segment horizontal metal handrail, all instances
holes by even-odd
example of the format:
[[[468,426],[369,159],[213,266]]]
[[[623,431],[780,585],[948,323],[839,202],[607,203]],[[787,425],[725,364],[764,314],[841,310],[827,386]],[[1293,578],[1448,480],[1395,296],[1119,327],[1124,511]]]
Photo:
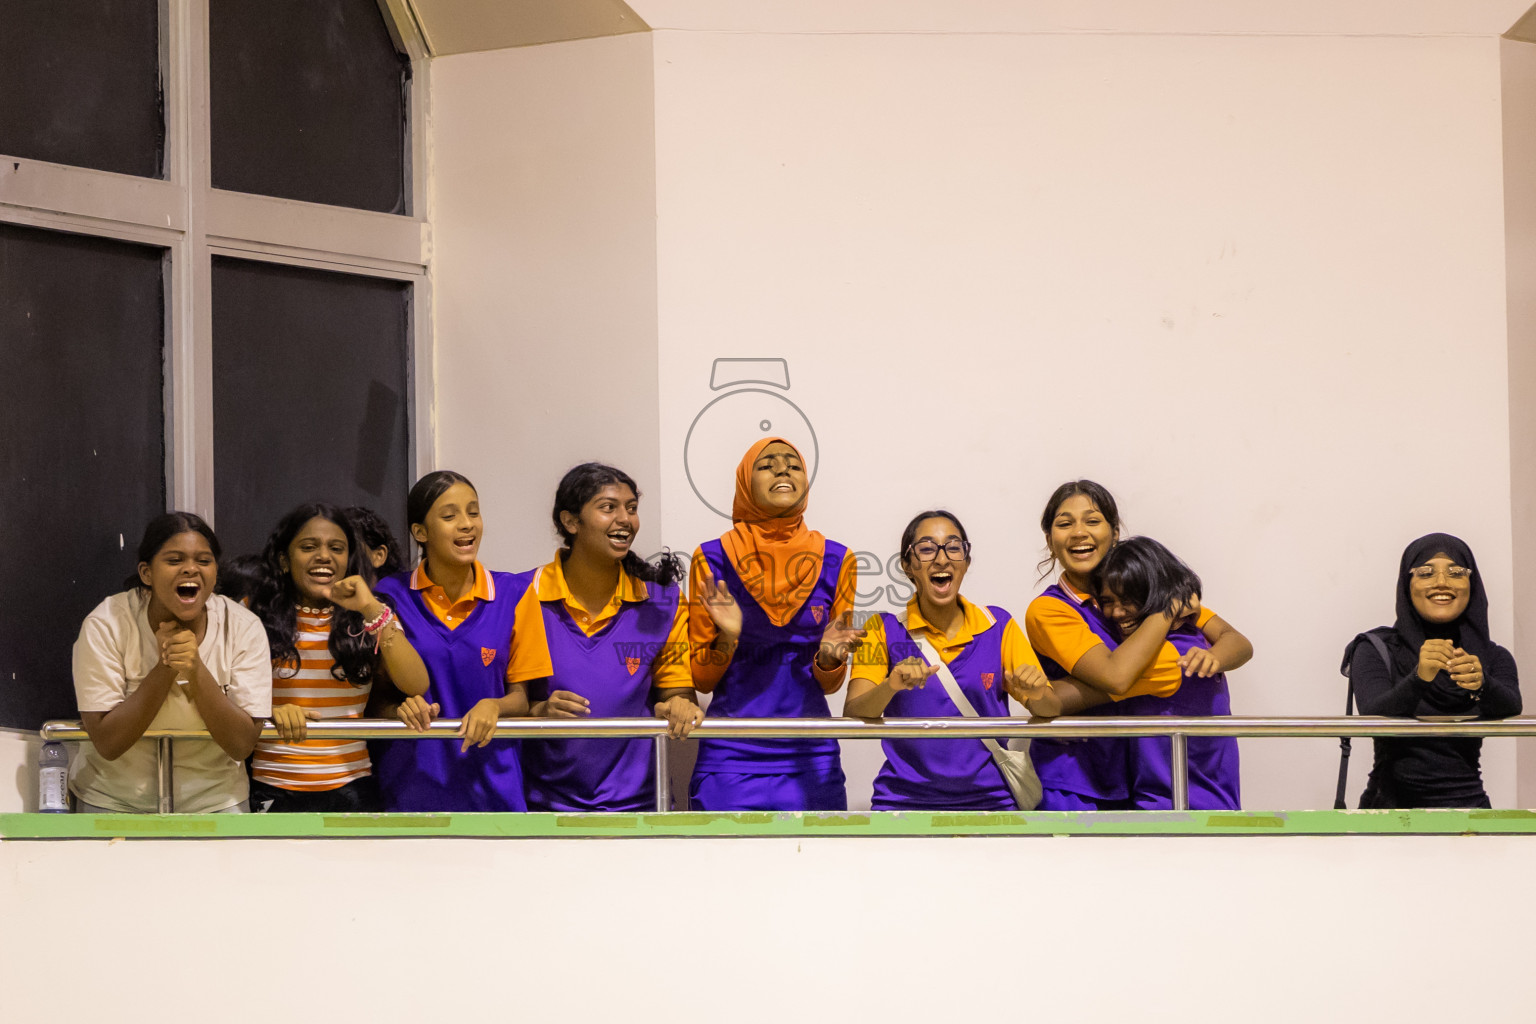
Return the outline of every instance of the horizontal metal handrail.
[[[708,718],[691,733],[696,738],[836,738],[840,739],[933,738],[1004,738],[1061,739],[1183,735],[1191,736],[1323,738],[1354,737],[1536,737],[1536,716],[1494,720],[1441,721],[1368,716],[1287,718],[1222,716],[1188,718],[1151,716],[1147,717],[1066,717],[1049,720],[1014,718],[836,718],[822,719]],[[549,739],[582,738],[656,738],[665,735],[667,723],[653,718],[543,719],[518,718],[500,720],[494,735],[499,738]],[[309,739],[452,739],[460,726],[460,719],[438,719],[421,733],[398,721],[373,718],[306,722]],[[89,738],[78,721],[53,720],[39,730],[44,741],[83,741]],[[145,738],[207,739],[206,730],[147,730]],[[280,740],[275,728],[266,725],[261,732],[261,739]]]
[[[1174,809],[1188,809],[1188,741],[1190,737],[1511,737],[1536,736],[1536,716],[1495,720],[1422,720],[1368,716],[1341,716],[1306,718],[1210,717],[1187,718],[1153,717],[1066,717],[1050,720],[1011,718],[863,719],[859,718],[797,719],[706,718],[691,734],[700,738],[964,739],[973,738],[1087,739],[1092,738],[1167,736],[1171,739],[1172,801]],[[653,742],[658,811],[671,809],[666,750],[666,722],[651,718],[565,719],[501,719],[492,735],[506,739],[647,738]],[[316,739],[454,740],[462,720],[439,719],[420,732],[395,719],[347,719],[306,723],[306,736]],[[202,730],[147,730],[143,737],[156,740],[159,807],[161,814],[174,811],[173,740],[211,738]],[[58,720],[45,723],[40,732],[45,741],[84,741],[90,738],[79,722]],[[261,739],[282,740],[276,729],[269,724],[260,731]]]

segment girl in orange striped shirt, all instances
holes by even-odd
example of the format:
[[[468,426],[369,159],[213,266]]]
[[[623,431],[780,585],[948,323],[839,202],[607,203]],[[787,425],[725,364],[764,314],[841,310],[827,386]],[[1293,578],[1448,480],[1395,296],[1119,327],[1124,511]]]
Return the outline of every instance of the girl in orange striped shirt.
[[[378,810],[379,803],[365,741],[305,739],[307,721],[362,717],[375,678],[387,678],[406,696],[424,693],[429,683],[426,667],[386,607],[371,593],[368,553],[345,514],[330,505],[314,503],[298,507],[281,521],[263,551],[263,579],[251,607],[265,625],[273,662],[273,723],[282,739],[258,742],[252,762],[251,809],[273,812],[342,812]]]

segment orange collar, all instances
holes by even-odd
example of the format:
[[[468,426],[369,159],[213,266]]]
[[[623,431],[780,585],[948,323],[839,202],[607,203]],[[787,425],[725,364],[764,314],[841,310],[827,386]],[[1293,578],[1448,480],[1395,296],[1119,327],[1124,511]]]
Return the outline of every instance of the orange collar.
[[[1097,607],[1097,603],[1094,595],[1078,590],[1064,576],[1058,577],[1058,583],[1062,590],[1074,598],[1077,603]]]
[[[495,596],[494,582],[490,574],[477,559],[474,563],[475,581],[469,593],[464,597],[493,602]],[[411,578],[410,585],[413,590],[427,590],[439,587],[427,575],[424,560],[417,564]]]
[[[995,625],[995,619],[989,610],[965,600],[962,595],[959,600],[963,614],[961,629],[954,638],[943,638],[946,646],[955,646],[970,642],[975,637]],[[928,624],[923,618],[920,612],[918,599],[914,596],[909,601],[906,607],[905,624],[909,632],[914,630],[921,629],[942,638],[942,634]]]
[[[537,598],[541,601],[563,601],[574,608],[581,607],[570,590],[563,573],[563,560],[558,552],[553,561],[542,567],[536,580]],[[614,597],[621,602],[640,602],[646,600],[648,593],[645,582],[630,575],[620,566],[618,583]],[[610,600],[610,606],[615,602]]]

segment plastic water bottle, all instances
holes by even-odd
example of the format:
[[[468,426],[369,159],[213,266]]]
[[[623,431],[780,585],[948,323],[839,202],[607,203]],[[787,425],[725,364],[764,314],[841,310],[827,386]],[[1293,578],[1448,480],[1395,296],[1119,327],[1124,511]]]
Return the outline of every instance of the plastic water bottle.
[[[39,812],[67,813],[69,809],[67,788],[69,755],[63,743],[49,742],[42,746],[39,762]]]

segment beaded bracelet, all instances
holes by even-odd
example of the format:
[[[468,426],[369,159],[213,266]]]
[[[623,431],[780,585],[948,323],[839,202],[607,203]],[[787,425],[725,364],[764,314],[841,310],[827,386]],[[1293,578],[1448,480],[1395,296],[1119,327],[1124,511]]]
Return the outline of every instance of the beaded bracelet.
[[[364,622],[362,628],[364,634],[374,636],[375,642],[375,655],[378,651],[382,632],[395,618],[393,611],[388,605],[384,605],[383,610],[377,617],[370,621]]]

